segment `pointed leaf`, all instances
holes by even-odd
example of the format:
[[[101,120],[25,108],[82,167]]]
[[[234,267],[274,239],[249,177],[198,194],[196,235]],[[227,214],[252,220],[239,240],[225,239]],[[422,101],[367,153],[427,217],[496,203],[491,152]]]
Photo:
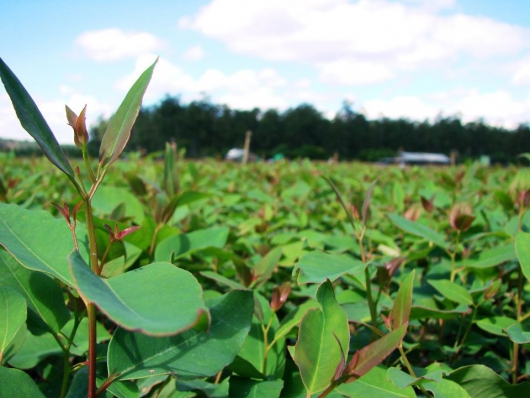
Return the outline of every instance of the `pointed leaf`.
[[[23,295],[26,300],[30,314],[32,313],[43,322],[42,328],[48,328],[57,334],[70,318],[70,313],[64,302],[63,293],[56,281],[43,273],[30,270],[20,265],[12,256],[5,252],[0,252],[0,283],[11,287]]]
[[[351,382],[356,380],[361,376],[365,374],[374,367],[379,364],[389,355],[395,350],[406,334],[408,323],[406,323],[379,339],[361,349],[355,353],[347,367],[344,373],[352,376],[345,382]]]
[[[520,398],[530,396],[530,383],[525,382],[515,385],[511,385],[500,376],[487,366],[481,365],[471,365],[462,367],[449,374],[448,379],[463,387],[472,398]]]
[[[477,322],[477,326],[481,329],[487,332],[495,335],[502,336],[506,337],[506,333],[505,330],[509,329],[512,325],[517,324],[516,320],[508,317],[502,316],[497,316],[491,317],[481,319]]]
[[[507,261],[511,261],[517,258],[515,250],[513,241],[508,244],[504,245],[499,245],[492,248],[480,252],[476,258],[473,258],[462,261],[463,265],[467,268],[476,269],[484,269],[493,267]]]
[[[41,392],[36,383],[32,380],[30,376],[21,370],[3,367],[0,367],[0,397],[22,397],[45,398],[45,395]]]
[[[65,154],[58,143],[55,137],[32,98],[15,75],[0,57],[0,77],[12,102],[18,118],[22,126],[35,140],[45,155],[51,162],[72,179],[75,178],[74,172]]]
[[[381,397],[390,398],[417,398],[412,387],[402,388],[396,387],[391,381],[387,379],[387,370],[384,366],[380,365],[375,367],[353,383],[347,383],[339,385],[335,390],[349,397],[370,397],[377,398]]]
[[[402,283],[397,293],[392,312],[393,329],[396,329],[402,325],[408,323],[410,315],[412,303],[412,297],[413,287],[415,275],[415,271],[413,270]]]
[[[223,296],[209,302],[211,318],[210,329],[206,332],[193,329],[172,337],[153,337],[138,333],[130,333],[120,328],[116,331],[109,345],[108,354],[108,363],[109,373],[120,374],[119,379],[133,379],[163,374],[172,374],[178,377],[206,377],[214,375],[230,364],[241,347],[249,331],[253,310],[252,291],[231,291]]]
[[[302,380],[309,395],[324,390],[329,384],[341,359],[341,344],[346,354],[348,352],[349,342],[349,330],[347,316],[336,300],[331,282],[327,281],[320,285],[317,291],[317,299],[322,308],[309,310],[300,325],[298,340],[296,346],[294,359],[299,369]],[[340,340],[340,345],[336,342]]]
[[[278,380],[262,381],[232,376],[230,379],[229,396],[234,397],[247,398],[277,398],[279,397],[284,384],[283,380]]]
[[[515,243],[515,250],[520,263],[522,272],[528,281],[530,281],[530,233],[519,231],[516,236]]]
[[[77,285],[78,292],[84,299],[97,305],[106,315],[120,326],[126,329],[159,336],[176,334],[192,327],[196,324],[203,313],[207,311],[203,303],[201,287],[192,274],[169,263],[154,263],[106,280],[95,275],[78,253],[74,252],[69,258],[72,274]]]
[[[74,248],[71,232],[63,219],[56,218],[44,211],[31,211],[15,205],[0,203],[0,244],[24,267],[37,271],[46,273],[60,280],[69,286],[75,287],[70,273],[67,258]],[[88,253],[84,245],[86,234],[80,227],[77,231],[77,236],[80,243],[80,249],[85,255]]]
[[[152,76],[154,68],[158,61],[158,57],[153,64],[145,70],[133,85],[129,91],[115,114],[110,121],[101,143],[100,150],[100,163],[107,166],[113,163],[119,156],[125,147],[129,139],[131,130],[138,115],[143,97]]]
[[[0,364],[4,352],[13,339],[26,321],[26,302],[23,296],[15,290],[7,286],[0,285],[0,312],[2,315],[0,318]]]
[[[158,244],[155,250],[155,261],[169,261],[197,251],[210,247],[214,247],[221,248],[225,245],[228,238],[228,228],[224,227],[216,227],[214,228],[205,229],[183,234],[176,235],[165,239]]]
[[[526,331],[525,332],[519,323],[516,323],[509,327],[505,330],[510,340],[518,344],[526,344],[530,343],[530,332]]]
[[[260,378],[281,378],[284,372],[285,358],[285,339],[280,337],[276,338],[276,331],[279,326],[279,322],[277,317],[270,307],[267,299],[255,292],[254,295],[254,315],[250,330],[241,349],[234,361],[230,366],[231,371],[243,377]],[[265,359],[265,343],[272,344],[273,339],[277,341],[268,352],[267,362]],[[265,339],[264,329],[268,324],[270,319],[270,326],[267,335]]]
[[[277,247],[267,253],[260,261],[260,262],[253,267],[253,275],[256,279],[255,284],[259,287],[270,278],[282,255],[282,247]]]
[[[333,281],[345,274],[354,275],[362,272],[366,268],[366,264],[346,254],[325,253],[320,251],[313,251],[304,255],[295,266],[294,272],[299,269],[298,284],[311,283],[321,283],[327,279]]]
[[[362,222],[366,227],[367,219],[367,213],[368,209],[371,199],[373,191],[373,190],[377,181],[377,179],[371,183],[371,184],[365,196],[365,198],[363,202],[362,211]]]
[[[473,300],[471,294],[462,286],[448,280],[428,280],[428,283],[434,287],[441,295],[451,301],[455,302],[459,304],[468,305],[473,305]]]
[[[418,236],[436,244],[437,245],[442,248],[446,249],[450,246],[445,240],[445,236],[428,227],[417,222],[411,221],[398,215],[388,213],[387,215],[390,219],[396,226],[404,231],[413,235]]]
[[[455,397],[462,398],[472,398],[469,394],[463,387],[456,383],[450,380],[444,379],[438,382],[428,382],[422,383],[424,388],[432,393],[434,398],[451,398]]]

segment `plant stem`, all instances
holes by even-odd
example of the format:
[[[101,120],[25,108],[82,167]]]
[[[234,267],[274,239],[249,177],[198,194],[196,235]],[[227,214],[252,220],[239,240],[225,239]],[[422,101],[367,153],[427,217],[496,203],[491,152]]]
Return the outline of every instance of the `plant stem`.
[[[455,244],[454,251],[449,253],[451,260],[451,270],[450,281],[453,283],[456,275],[456,255],[458,251],[459,240],[460,236],[460,231],[457,231],[457,235],[455,240]]]
[[[269,346],[268,341],[268,333],[273,321],[273,315],[271,315],[271,316],[267,325],[267,326],[262,325],[262,330],[264,337],[263,336],[264,344],[264,350],[263,371],[263,375],[266,376],[267,372],[267,368],[268,356],[269,352],[273,345],[274,341]]]
[[[407,357],[405,351],[404,353],[402,342],[400,342],[398,346],[398,349],[400,353],[402,359],[405,364],[405,365],[411,376],[412,376],[417,379],[417,376],[414,371]],[[423,386],[420,384],[418,386],[422,392],[425,396],[425,397],[429,397],[430,396]]]
[[[377,328],[377,317],[376,306],[374,302],[372,294],[370,273],[367,264],[365,270],[365,279],[367,298],[369,308],[371,317],[372,325]],[[362,262],[366,265],[366,255],[363,243],[363,239],[366,231],[366,227],[363,227],[362,231],[358,234],[357,238],[359,243],[361,258]],[[376,335],[372,332],[371,341],[375,340]]]
[[[97,361],[96,357],[97,333],[97,329],[96,316],[97,312],[95,304],[86,302],[89,325],[89,339],[88,362],[89,369],[88,374],[88,398],[96,398],[96,369]],[[95,233],[95,228],[93,220],[93,215],[91,205],[91,196],[84,197],[86,213],[86,220],[89,243],[90,259],[91,270],[97,275],[99,274],[97,247]],[[92,196],[95,191],[94,187],[97,187],[97,182],[91,189]]]

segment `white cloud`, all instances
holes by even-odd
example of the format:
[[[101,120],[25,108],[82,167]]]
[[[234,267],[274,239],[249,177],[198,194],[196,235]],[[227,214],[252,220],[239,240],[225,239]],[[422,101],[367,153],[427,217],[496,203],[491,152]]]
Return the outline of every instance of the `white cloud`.
[[[329,83],[355,85],[370,84],[383,82],[392,79],[394,76],[394,72],[384,64],[365,62],[335,61],[337,62],[325,63],[320,67],[322,81]]]
[[[375,119],[383,116],[394,119],[403,118],[408,118],[414,120],[418,120],[433,119],[439,112],[438,108],[415,96],[399,96],[388,100],[373,100],[365,101],[363,105],[364,111],[369,118]]]
[[[427,98],[422,98],[415,96],[399,96],[386,100],[373,100],[365,101],[363,105],[366,115],[370,118],[388,117],[394,119],[401,117],[419,121],[426,120],[433,121],[438,115],[457,116],[465,123],[482,119],[488,124],[510,128],[515,128],[518,124],[528,122],[530,111],[530,97],[526,102],[515,99],[507,91],[498,91],[486,93],[480,93],[475,90],[452,90],[454,91],[431,95]]]
[[[88,57],[97,61],[112,61],[125,58],[136,57],[140,55],[161,49],[165,46],[162,41],[151,34],[146,32],[134,32],[130,31],[126,32],[116,28],[110,28],[101,30],[84,32],[76,40],[76,44],[85,52]]]
[[[321,71],[323,80],[346,84],[362,84],[390,79],[402,70],[415,70],[429,65],[442,66],[468,55],[484,58],[517,54],[528,45],[529,32],[525,29],[483,17],[470,16],[450,10],[455,6],[454,0],[411,0],[403,2],[384,0],[361,0],[354,2],[343,0],[256,0],[251,2],[244,0],[214,0],[195,15],[182,18],[179,22],[181,28],[195,30],[225,43],[232,51],[271,60],[295,61],[309,64]],[[370,65],[377,65],[366,79],[357,79],[341,72],[346,65],[354,65],[364,70]]]
[[[186,99],[191,100],[201,98],[205,93],[212,96],[213,101],[224,103],[235,109],[240,108],[246,109],[264,106],[282,107],[287,102],[274,91],[288,84],[274,69],[266,68],[256,71],[248,69],[237,70],[229,75],[217,69],[208,69],[200,77],[195,78],[164,58],[160,58],[145,96],[146,102],[159,99],[165,94],[182,94]],[[151,55],[145,55],[138,58],[133,72],[117,82],[116,87],[124,91],[128,89],[142,72],[152,63],[155,57]]]
[[[527,121],[530,109],[521,101],[515,100],[507,91],[496,91],[489,93],[481,94],[476,92],[462,98],[454,103],[454,109],[462,113],[463,119],[466,122],[484,118],[489,124],[506,126],[511,128],[523,121]]]
[[[514,74],[513,75],[511,82],[516,85],[530,85],[530,58],[526,58],[519,64]]]
[[[187,49],[184,54],[184,58],[188,60],[199,60],[203,58],[204,56],[204,51],[202,47],[203,46],[198,45],[194,46]]]

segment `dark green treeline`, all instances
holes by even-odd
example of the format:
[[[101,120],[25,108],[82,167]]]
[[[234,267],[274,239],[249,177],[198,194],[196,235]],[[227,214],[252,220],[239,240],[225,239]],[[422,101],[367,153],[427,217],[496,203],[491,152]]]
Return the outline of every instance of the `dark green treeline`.
[[[252,130],[251,151],[261,157],[269,157],[279,152],[291,158],[304,157],[315,159],[327,159],[337,152],[341,160],[354,159],[372,161],[385,156],[394,156],[398,150],[418,152],[439,152],[447,154],[456,150],[461,160],[487,155],[497,162],[513,162],[518,154],[530,151],[530,127],[521,124],[515,131],[490,126],[480,121],[464,124],[456,117],[440,118],[434,122],[416,122],[404,119],[393,120],[385,118],[370,121],[363,115],[354,111],[347,102],[331,121],[311,105],[305,104],[283,111],[254,109],[250,111],[233,110],[223,105],[215,105],[208,100],[196,101],[184,105],[178,97],[167,97],[156,105],[142,109],[133,130],[127,149],[151,152],[162,150],[166,142],[175,141],[179,147],[186,147],[188,157],[222,156],[231,148],[243,146],[246,131]],[[99,146],[98,142],[105,130],[108,121],[102,120],[91,132],[94,147]]]

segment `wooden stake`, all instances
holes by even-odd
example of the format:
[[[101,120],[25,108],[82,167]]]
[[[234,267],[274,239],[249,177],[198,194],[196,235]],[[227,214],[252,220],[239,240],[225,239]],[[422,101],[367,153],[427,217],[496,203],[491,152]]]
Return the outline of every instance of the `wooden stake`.
[[[248,161],[249,155],[249,151],[251,136],[252,132],[251,131],[247,131],[246,134],[244,146],[244,151],[243,155],[242,164],[246,164]]]

